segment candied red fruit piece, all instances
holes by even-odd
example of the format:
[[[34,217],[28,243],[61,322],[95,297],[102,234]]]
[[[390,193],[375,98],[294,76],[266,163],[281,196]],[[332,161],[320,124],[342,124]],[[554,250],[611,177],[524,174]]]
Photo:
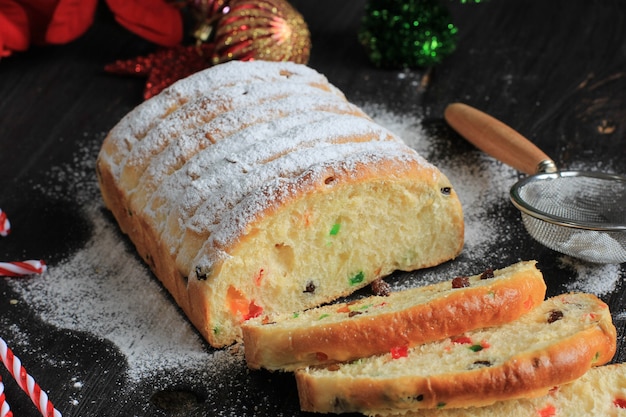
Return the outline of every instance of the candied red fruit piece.
[[[616,398],[613,402],[613,403],[617,408],[626,409],[626,399],[622,398]]]
[[[394,347],[390,349],[390,352],[393,359],[397,359],[408,356],[408,347],[406,346],[397,346],[399,347]]]
[[[547,405],[547,406],[539,410],[538,411],[539,416],[542,417],[551,417],[556,415],[556,408],[552,405]]]

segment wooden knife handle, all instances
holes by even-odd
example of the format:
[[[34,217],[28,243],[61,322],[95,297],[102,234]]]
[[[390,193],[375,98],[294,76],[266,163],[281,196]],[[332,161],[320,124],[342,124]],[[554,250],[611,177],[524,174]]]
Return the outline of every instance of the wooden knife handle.
[[[468,105],[461,103],[452,103],[445,108],[444,118],[451,127],[467,140],[483,151],[495,158],[520,171],[530,175],[540,172],[553,172],[557,170],[552,159],[530,141],[510,127],[489,115]]]

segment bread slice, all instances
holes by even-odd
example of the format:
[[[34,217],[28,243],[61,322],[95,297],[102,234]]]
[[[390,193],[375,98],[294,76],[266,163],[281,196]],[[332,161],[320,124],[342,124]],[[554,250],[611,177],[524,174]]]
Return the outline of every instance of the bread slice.
[[[482,329],[405,350],[400,347],[387,354],[358,360],[350,363],[300,369],[295,372],[302,409],[306,411],[329,412],[343,412],[356,411],[370,415],[396,413],[423,408],[452,408],[489,405],[497,401],[543,395],[556,385],[566,383],[580,377],[592,366],[602,365],[611,360],[616,348],[616,331],[607,305],[592,294],[566,294],[549,299],[516,321],[501,326]]]
[[[216,348],[241,340],[241,324],[256,315],[305,310],[346,295],[395,270],[411,270],[435,265],[457,257],[462,248],[464,228],[461,205],[449,179],[393,134],[372,121],[322,75],[306,66],[287,62],[235,61],[213,67],[182,80],[132,110],[107,135],[100,151],[96,167],[103,200],[142,257],[207,341]]]
[[[516,400],[502,401],[489,406],[454,409],[438,409],[411,411],[401,415],[407,417],[550,417],[613,417],[626,416],[626,363],[620,363],[592,368],[580,378],[569,383],[554,387],[547,395],[529,399],[525,398]]]
[[[392,293],[387,296],[371,296],[356,301],[332,304],[302,312],[262,316],[247,321],[242,325],[246,362],[251,369],[290,370],[309,365],[346,361],[388,352],[394,347],[409,347],[441,339],[481,327],[493,326],[512,321],[538,305],[544,300],[546,288],[541,272],[537,269],[535,261],[524,261],[499,270],[489,271],[470,277],[458,277],[453,280],[431,285]]]

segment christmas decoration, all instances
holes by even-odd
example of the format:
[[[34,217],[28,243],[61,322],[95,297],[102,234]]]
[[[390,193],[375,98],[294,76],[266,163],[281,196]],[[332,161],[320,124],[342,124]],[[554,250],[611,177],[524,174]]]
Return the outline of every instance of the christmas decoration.
[[[13,414],[7,401],[4,392],[4,386],[0,377],[0,417],[13,417]]]
[[[299,63],[308,63],[311,46],[308,28],[302,16],[285,0],[198,0],[190,2],[192,14],[197,23],[194,32],[195,44],[186,46],[181,45],[161,50],[149,55],[128,60],[120,60],[106,66],[105,70],[110,73],[142,76],[147,78],[144,99],[150,98],[177,80],[210,66],[231,60],[250,60],[293,61]]]
[[[3,209],[0,209],[0,236],[4,237],[8,236],[11,230],[11,227],[9,219],[7,217],[6,213],[1,210]]]
[[[49,400],[47,395],[40,387],[22,365],[20,359],[15,356],[4,340],[0,336],[0,359],[6,368],[11,374],[21,389],[28,394],[30,398],[37,407],[43,417],[61,417],[61,413],[57,410]],[[20,262],[0,262],[0,276],[13,277],[18,277],[36,274],[43,274],[47,269],[45,262],[38,260],[29,260]],[[14,417],[9,405],[6,400],[2,378],[0,378],[0,417]],[[10,223],[5,213],[0,208],[0,236],[8,236],[10,230]]]
[[[125,28],[139,36],[161,46],[170,47],[177,45],[182,41],[184,32],[183,27],[183,18],[181,12],[181,6],[175,2],[164,0],[106,0],[107,5],[113,13],[116,21]]]
[[[195,29],[193,33],[194,38],[199,42],[207,42],[212,35],[216,20],[219,19],[221,12],[227,4],[229,0],[198,0],[191,2],[190,8],[195,22],[196,22]],[[181,3],[188,3],[188,0],[172,0]]]
[[[97,0],[83,0],[79,1],[65,0],[29,1],[9,0],[1,0],[0,5],[0,58],[9,56],[16,52],[26,51],[31,45],[39,45],[62,44],[72,41],[82,35],[92,25],[97,4]]]
[[[28,394],[31,400],[35,405],[43,417],[61,417],[61,413],[56,409],[50,401],[47,394],[40,387],[31,375],[29,375],[18,357],[15,356],[4,340],[0,337],[0,358],[7,369],[24,392]]]
[[[215,31],[213,63],[215,64],[234,59],[241,60],[260,59],[258,60],[281,61],[289,60],[299,63],[306,63],[309,57],[311,45],[308,29],[302,16],[288,3],[283,0],[264,0],[260,1],[246,0],[231,0],[228,4],[223,17],[219,20]]]
[[[17,277],[38,274],[43,274],[47,269],[45,262],[41,260],[28,260],[26,261],[4,262],[0,262],[0,276],[11,277]]]
[[[104,67],[106,72],[122,75],[135,75],[147,78],[144,91],[144,100],[152,97],[174,82],[178,80],[210,66],[213,48],[213,44],[199,44],[201,45],[179,46],[160,50],[144,57],[138,57],[133,59],[117,61]]]
[[[406,1],[388,0],[369,0],[358,36],[360,41],[364,46],[372,63],[376,66],[390,68],[430,67],[439,63],[455,50],[458,28],[452,23],[450,15],[446,7],[437,0],[410,0]]]
[[[94,21],[98,0],[38,0],[34,1],[14,0],[0,0],[0,58],[9,56],[16,52],[26,51],[32,44],[39,45],[64,44],[72,41],[84,34]],[[181,10],[188,3],[206,3],[210,0],[106,0],[107,5],[118,23],[133,33],[158,45],[171,47],[179,44],[183,37],[183,18]]]

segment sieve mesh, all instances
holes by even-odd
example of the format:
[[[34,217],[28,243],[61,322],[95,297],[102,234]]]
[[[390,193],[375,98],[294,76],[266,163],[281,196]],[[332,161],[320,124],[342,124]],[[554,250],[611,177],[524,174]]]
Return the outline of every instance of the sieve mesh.
[[[601,263],[619,263],[626,262],[626,178],[607,174],[568,171],[551,174],[538,174],[518,182],[511,190],[511,200],[522,212],[522,219],[529,234],[539,242],[559,252],[592,262]]]
[[[529,234],[536,240],[549,248],[564,254],[593,263],[619,263],[626,262],[626,232],[622,231],[613,232],[578,229],[551,223],[522,213],[522,220]]]

